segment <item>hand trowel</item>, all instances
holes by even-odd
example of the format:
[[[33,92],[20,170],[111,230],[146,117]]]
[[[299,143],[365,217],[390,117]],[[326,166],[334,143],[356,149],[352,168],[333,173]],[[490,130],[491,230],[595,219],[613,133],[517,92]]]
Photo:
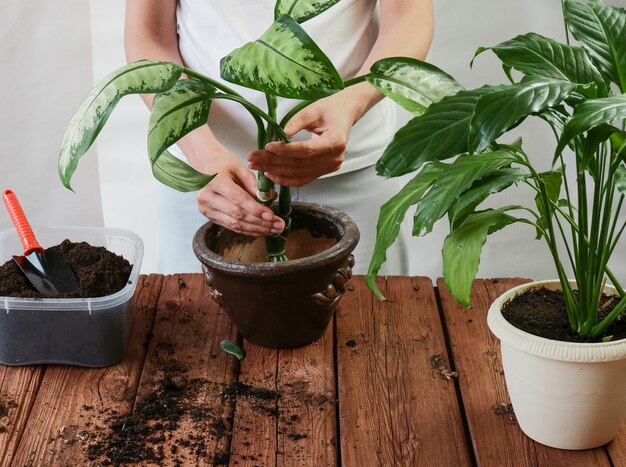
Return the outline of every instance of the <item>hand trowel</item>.
[[[11,190],[4,190],[2,198],[22,244],[24,251],[23,256],[13,256],[13,259],[21,271],[37,291],[46,296],[67,293],[77,289],[79,285],[75,274],[60,256],[49,250],[45,250],[38,242],[17,198]]]

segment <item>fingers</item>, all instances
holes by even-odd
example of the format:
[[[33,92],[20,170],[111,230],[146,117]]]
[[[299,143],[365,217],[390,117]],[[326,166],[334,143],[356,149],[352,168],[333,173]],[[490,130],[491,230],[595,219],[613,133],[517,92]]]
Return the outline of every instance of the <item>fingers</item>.
[[[302,186],[324,175],[338,170],[344,161],[347,138],[342,134],[331,129],[317,137],[309,140],[288,143],[274,142],[267,145],[266,150],[252,151],[248,157],[250,169],[264,171],[267,176],[276,183],[292,186]]]
[[[274,214],[269,208],[258,203],[254,197],[228,177],[217,177],[203,189],[198,192],[197,198],[199,211],[214,222],[233,231],[247,235],[256,236],[263,236],[281,233],[284,228],[284,221]]]

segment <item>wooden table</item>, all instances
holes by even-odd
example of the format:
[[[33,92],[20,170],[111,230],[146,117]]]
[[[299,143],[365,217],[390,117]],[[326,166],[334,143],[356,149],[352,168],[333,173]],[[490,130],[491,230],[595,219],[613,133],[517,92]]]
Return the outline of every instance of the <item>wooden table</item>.
[[[533,442],[521,433],[510,408],[498,353],[498,343],[486,328],[485,313],[493,298],[522,279],[480,280],[474,284],[474,309],[465,310],[454,303],[440,280],[434,288],[429,278],[390,277],[379,282],[389,301],[379,303],[364,285],[363,278],[356,276],[324,337],[313,345],[291,350],[267,349],[243,342],[247,355],[241,363],[220,350],[221,339],[239,339],[236,330],[222,311],[213,304],[200,274],[175,276],[143,275],[133,301],[135,322],[127,356],[119,365],[98,370],[64,366],[0,367],[0,466],[52,466],[141,464],[146,465],[317,466],[436,466],[459,465],[504,466],[626,466],[626,430],[606,447],[581,452],[555,450]]]

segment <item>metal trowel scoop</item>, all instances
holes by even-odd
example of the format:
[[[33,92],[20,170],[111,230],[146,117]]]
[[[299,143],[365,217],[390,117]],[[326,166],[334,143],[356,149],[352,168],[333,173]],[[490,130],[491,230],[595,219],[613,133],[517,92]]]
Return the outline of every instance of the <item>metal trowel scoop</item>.
[[[43,295],[53,295],[71,292],[79,287],[77,278],[73,272],[60,256],[44,249],[38,242],[28,221],[14,193],[10,190],[4,190],[2,198],[24,248],[24,256],[13,256],[13,259],[29,282]]]

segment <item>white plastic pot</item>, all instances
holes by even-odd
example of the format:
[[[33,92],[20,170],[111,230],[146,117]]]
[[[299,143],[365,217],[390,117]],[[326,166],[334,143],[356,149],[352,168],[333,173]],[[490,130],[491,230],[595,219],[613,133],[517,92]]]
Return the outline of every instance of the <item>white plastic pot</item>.
[[[621,427],[626,416],[626,339],[603,343],[570,343],[542,338],[522,331],[510,324],[501,314],[501,305],[531,288],[545,287],[552,290],[562,290],[558,281],[540,281],[521,285],[506,292],[493,303],[488,312],[488,326],[501,342],[501,353],[506,383],[513,408],[520,427],[525,434],[539,443],[556,448],[576,450],[594,448],[610,442]],[[615,289],[607,285],[607,293],[615,293]]]

